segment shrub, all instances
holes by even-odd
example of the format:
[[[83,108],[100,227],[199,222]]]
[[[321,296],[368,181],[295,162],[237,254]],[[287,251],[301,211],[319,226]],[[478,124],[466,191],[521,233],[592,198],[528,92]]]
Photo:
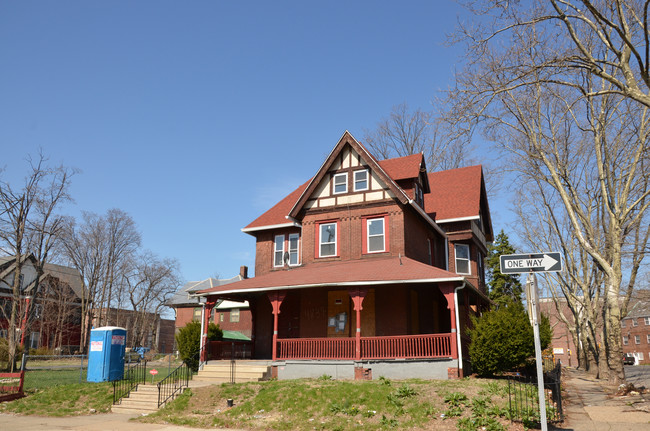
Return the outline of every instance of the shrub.
[[[181,328],[176,336],[176,340],[180,357],[192,370],[197,371],[199,364],[199,357],[201,330],[201,324],[197,321],[190,321],[185,327]],[[208,341],[218,340],[223,337],[223,333],[219,326],[211,322],[208,326]]]
[[[469,351],[473,370],[481,376],[491,376],[501,372],[507,371],[524,364],[527,358],[533,357],[535,353],[534,346],[533,329],[522,303],[512,302],[507,306],[503,306],[496,310],[489,311],[479,318],[474,320],[474,328],[469,331],[471,342]],[[550,342],[552,335],[548,318],[542,317],[540,327],[540,337],[543,350]]]

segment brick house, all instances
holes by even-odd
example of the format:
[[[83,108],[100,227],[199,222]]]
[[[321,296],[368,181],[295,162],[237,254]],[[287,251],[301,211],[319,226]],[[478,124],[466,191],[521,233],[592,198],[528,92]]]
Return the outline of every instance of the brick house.
[[[650,291],[646,290],[640,290],[633,293],[632,297],[629,304],[629,311],[626,317],[621,320],[621,327],[623,352],[634,356],[636,360],[636,364],[646,364],[650,363]]]
[[[166,304],[175,310],[175,332],[193,320],[200,321],[203,311],[203,306],[198,297],[193,295],[198,291],[225,285],[246,279],[249,275],[247,266],[242,266],[238,275],[228,279],[209,278],[201,281],[189,281],[180,289],[173,296]],[[224,338],[250,339],[252,332],[252,318],[248,303],[244,301],[240,302],[225,300],[220,300],[211,310],[209,317],[209,322],[218,324],[224,332]]]
[[[346,131],[315,175],[242,230],[256,238],[255,277],[198,291],[207,299],[206,308],[214,307],[220,299],[248,301],[252,314],[253,358],[272,360],[273,372],[279,378],[314,377],[326,374],[340,378],[418,377],[443,379],[463,376],[470,365],[467,354],[469,317],[488,307],[484,278],[483,261],[493,234],[482,169],[480,165],[428,174],[422,154],[378,161]]]
[[[28,317],[18,323],[17,331],[21,331],[25,334],[17,334],[18,340],[23,342],[26,348],[47,348],[66,354],[74,353],[80,349],[81,329],[81,298],[83,294],[83,285],[81,276],[76,269],[54,264],[45,263],[42,276],[37,278],[36,260],[32,254],[22,256],[22,267],[20,275],[20,294],[19,315]],[[12,288],[16,270],[16,258],[2,256],[0,260],[0,337],[6,338],[8,334],[9,319],[12,301]]]

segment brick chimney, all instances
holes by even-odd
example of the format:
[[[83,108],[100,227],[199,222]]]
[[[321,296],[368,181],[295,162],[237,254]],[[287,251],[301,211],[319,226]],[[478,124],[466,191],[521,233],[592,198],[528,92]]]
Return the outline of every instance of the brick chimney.
[[[242,266],[240,266],[240,275],[243,279],[247,279],[248,277],[248,267],[244,265]]]

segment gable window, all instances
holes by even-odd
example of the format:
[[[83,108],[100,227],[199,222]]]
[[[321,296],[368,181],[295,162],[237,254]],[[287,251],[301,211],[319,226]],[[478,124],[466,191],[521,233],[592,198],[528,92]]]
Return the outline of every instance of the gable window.
[[[354,191],[361,191],[368,190],[368,170],[354,171]]]
[[[333,178],[333,186],[334,188],[333,193],[336,194],[346,193],[347,191],[347,173],[341,173],[339,174],[335,174]]]
[[[470,260],[469,258],[470,254],[469,249],[469,245],[463,244],[455,244],[455,255],[456,273],[461,274],[470,274]]]
[[[384,218],[367,219],[367,249],[368,253],[380,252],[384,252],[386,250],[385,243],[385,227]]]
[[[333,222],[334,223],[324,223],[319,225],[319,257],[328,257],[337,255],[337,223]]]
[[[284,235],[276,235],[274,239],[274,267],[278,267],[283,266],[284,248]]]
[[[299,261],[299,234],[290,234],[289,237],[288,243],[289,261],[289,265],[298,265]]]

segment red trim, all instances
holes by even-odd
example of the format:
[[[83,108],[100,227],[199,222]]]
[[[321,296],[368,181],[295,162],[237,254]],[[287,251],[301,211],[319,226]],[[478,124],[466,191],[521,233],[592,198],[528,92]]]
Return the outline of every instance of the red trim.
[[[316,233],[315,237],[318,239],[315,242],[315,259],[324,258],[340,257],[340,220],[325,220],[323,221],[319,221],[315,223]],[[332,223],[336,225],[336,254],[332,256],[320,256],[320,247],[321,243],[320,232],[320,226],[324,224],[332,224]]]
[[[389,230],[389,218],[388,214],[384,213],[385,214],[371,215],[362,217],[362,254],[374,254],[388,252],[390,251]],[[378,219],[383,217],[384,223],[384,250],[380,252],[368,252],[368,234],[367,230],[368,220]]]

